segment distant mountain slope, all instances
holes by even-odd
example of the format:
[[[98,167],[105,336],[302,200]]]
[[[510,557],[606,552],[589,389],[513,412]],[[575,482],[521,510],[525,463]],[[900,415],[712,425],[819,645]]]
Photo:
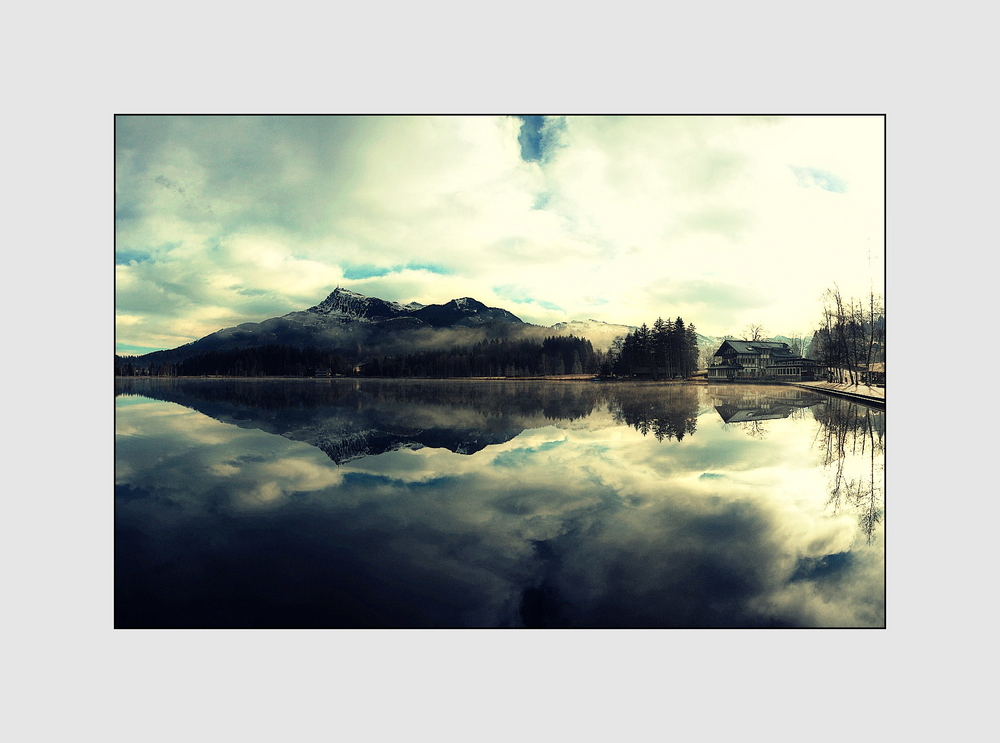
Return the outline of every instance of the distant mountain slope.
[[[338,287],[314,307],[257,322],[222,329],[186,345],[137,357],[131,360],[138,366],[177,362],[209,352],[225,352],[270,345],[315,349],[342,356],[353,364],[363,363],[377,356],[411,354],[416,352],[467,346],[489,339],[530,339],[541,341],[546,337],[571,335],[589,340],[596,350],[608,351],[615,339],[637,330],[636,326],[611,323],[594,319],[560,322],[548,327],[526,323],[506,309],[488,306],[471,297],[453,299],[443,304],[400,303],[364,295]],[[712,354],[724,339],[698,334],[698,343],[703,356]],[[778,335],[777,339],[787,342],[792,340]]]
[[[338,287],[325,299],[317,305],[305,311],[319,316],[347,321],[352,320],[363,322],[377,322],[389,319],[407,316],[413,311],[401,304],[363,295]]]
[[[432,327],[470,327],[496,323],[524,324],[520,318],[505,309],[489,307],[471,297],[455,299],[440,305],[425,305],[415,302],[405,305],[373,297],[369,297],[338,287],[321,303],[305,311],[314,315],[342,320],[374,323],[403,318],[415,319]]]
[[[616,337],[623,337],[629,333],[635,331],[638,327],[626,325],[615,324],[593,319],[583,320],[578,320],[556,323],[550,327],[559,335],[572,335],[590,340],[595,349],[609,350]]]
[[[428,305],[412,311],[411,316],[421,320],[436,328],[445,327],[472,327],[495,323],[524,324],[522,320],[508,311],[500,308],[491,308],[470,297],[454,299],[443,305]]]
[[[378,354],[396,354],[475,343],[485,339],[543,335],[539,327],[525,323],[510,311],[488,306],[470,297],[455,299],[441,305],[401,304],[363,295],[338,287],[321,302],[313,307],[256,323],[246,323],[222,329],[176,349],[156,352],[138,357],[139,363],[175,363],[197,355],[214,351],[229,351],[256,346],[279,345],[325,349],[355,361],[361,361]]]

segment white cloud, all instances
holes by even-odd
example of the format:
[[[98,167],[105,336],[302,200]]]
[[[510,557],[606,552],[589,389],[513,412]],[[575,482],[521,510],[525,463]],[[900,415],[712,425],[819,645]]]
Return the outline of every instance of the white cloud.
[[[517,140],[519,121],[504,117],[275,117],[259,119],[207,117],[119,119],[117,247],[127,265],[117,266],[117,311],[140,321],[119,325],[117,341],[137,346],[178,345],[222,327],[309,307],[339,284],[397,301],[441,302],[468,295],[543,324],[588,317],[633,324],[681,315],[707,333],[721,335],[755,320],[779,333],[807,330],[819,315],[819,295],[835,280],[846,294],[860,295],[883,284],[882,118],[803,117],[768,120],[721,117],[572,117],[549,129],[549,146],[541,162],[522,162]],[[802,186],[792,166],[826,174],[847,185],[843,193]],[[344,279],[356,266],[375,266],[388,274],[368,279]]]

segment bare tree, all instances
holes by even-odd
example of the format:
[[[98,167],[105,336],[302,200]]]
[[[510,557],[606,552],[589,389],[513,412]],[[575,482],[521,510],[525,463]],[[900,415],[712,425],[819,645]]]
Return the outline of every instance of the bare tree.
[[[750,323],[744,329],[744,340],[757,341],[763,341],[766,337],[766,332],[762,324]]]
[[[790,349],[792,353],[798,356],[805,356],[805,340],[802,333],[797,332],[791,339]]]
[[[857,385],[861,380],[858,374],[859,369],[870,371],[872,363],[884,354],[884,336],[885,320],[883,299],[872,292],[866,300],[845,299],[836,284],[832,289],[828,289],[823,297],[823,322],[816,335],[820,342],[815,355],[829,367],[837,370],[838,380]]]

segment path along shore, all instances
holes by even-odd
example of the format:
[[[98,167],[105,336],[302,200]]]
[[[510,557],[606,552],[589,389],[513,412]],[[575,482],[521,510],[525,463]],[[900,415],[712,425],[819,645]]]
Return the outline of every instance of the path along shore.
[[[794,382],[789,384],[802,388],[815,390],[850,399],[863,403],[884,408],[885,404],[885,388],[865,385],[855,385],[825,382]]]

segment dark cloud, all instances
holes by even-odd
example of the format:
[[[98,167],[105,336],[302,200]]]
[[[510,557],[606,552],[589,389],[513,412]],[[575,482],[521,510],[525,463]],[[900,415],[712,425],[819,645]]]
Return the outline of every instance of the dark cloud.
[[[337,205],[339,189],[348,185],[355,169],[358,140],[365,138],[373,123],[357,117],[124,116],[116,119],[116,150],[120,183],[137,194],[127,202],[132,210],[153,203],[143,197],[142,179],[188,198],[224,204],[218,211],[216,227],[223,232],[271,225],[303,233],[317,227],[317,219]]]
[[[170,190],[176,191],[184,195],[184,189],[180,186],[169,179],[162,175],[159,175],[152,179],[156,183]]]
[[[131,263],[140,263],[152,260],[152,256],[146,252],[137,250],[121,249],[115,251],[115,261],[116,265],[128,265]]]

